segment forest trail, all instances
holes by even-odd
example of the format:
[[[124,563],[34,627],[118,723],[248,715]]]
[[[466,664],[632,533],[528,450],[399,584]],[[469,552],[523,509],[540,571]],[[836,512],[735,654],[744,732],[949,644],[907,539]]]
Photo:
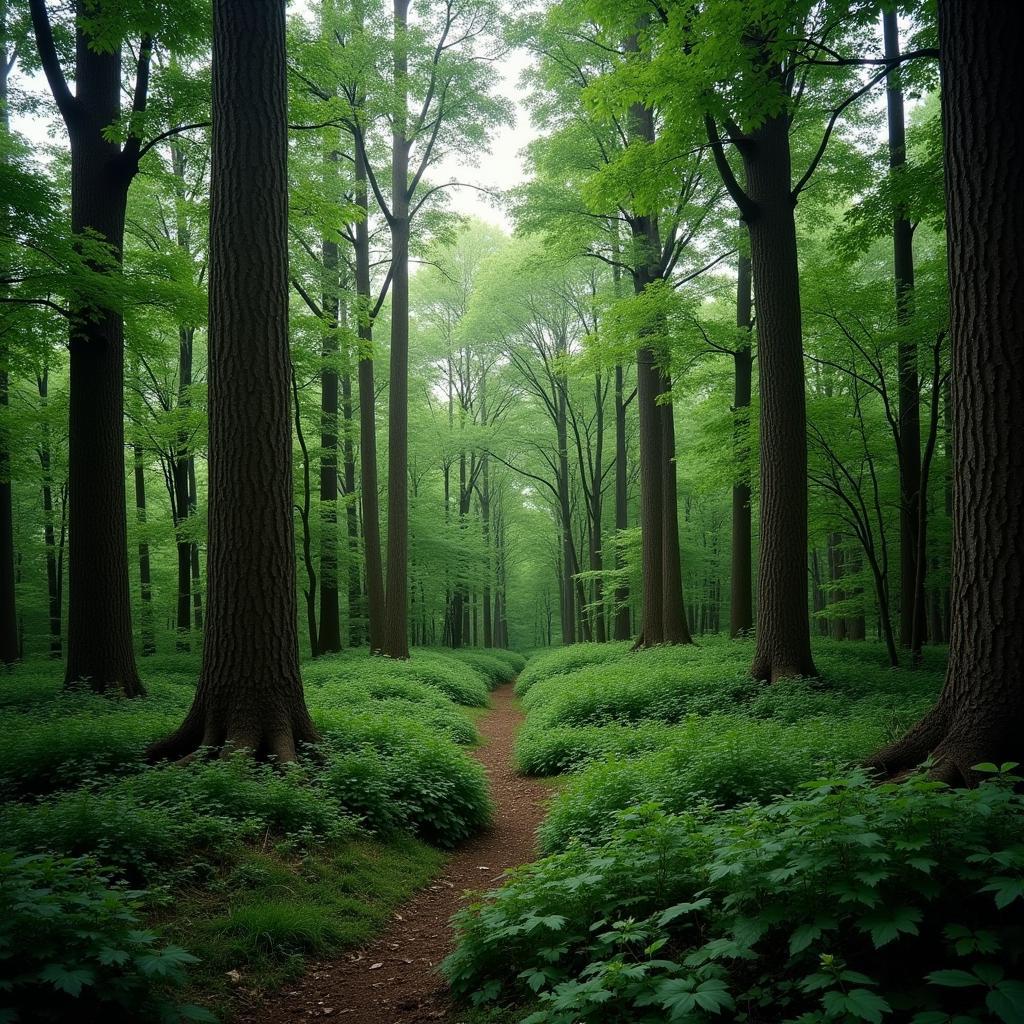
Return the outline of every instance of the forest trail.
[[[362,1024],[462,1024],[458,1011],[452,1008],[437,967],[454,946],[448,919],[466,902],[466,892],[492,888],[505,870],[535,858],[535,831],[544,816],[544,805],[552,790],[539,782],[516,775],[513,765],[514,742],[524,717],[515,703],[513,684],[507,684],[493,691],[490,711],[476,724],[484,742],[473,754],[485,767],[494,808],[493,827],[457,848],[442,873],[398,910],[389,928],[363,948],[349,952],[337,961],[315,964],[297,984],[238,1016],[239,1024],[295,1024],[321,1019]]]

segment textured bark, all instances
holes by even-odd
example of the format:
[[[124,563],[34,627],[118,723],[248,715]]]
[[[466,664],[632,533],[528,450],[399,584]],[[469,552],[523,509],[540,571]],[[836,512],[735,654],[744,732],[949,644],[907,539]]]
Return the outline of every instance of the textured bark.
[[[337,529],[339,377],[335,363],[338,352],[337,329],[340,317],[338,255],[338,244],[334,239],[324,238],[321,247],[324,279],[322,307],[326,320],[326,330],[322,341],[321,398],[321,453],[319,463],[320,531],[320,615],[317,654],[336,652],[342,650],[338,580],[338,552]]]
[[[140,445],[133,444],[133,469],[136,511],[136,521],[140,534],[137,544],[141,601],[140,624],[142,655],[147,656],[155,653],[156,649],[153,627],[151,568],[149,546],[145,533],[147,519],[144,454]]]
[[[382,649],[385,598],[381,556],[380,521],[376,444],[376,411],[370,288],[370,262],[366,165],[361,146],[357,145],[355,156],[356,202],[363,212],[355,227],[355,251],[358,316],[359,355],[358,362],[360,479],[366,594],[366,614],[369,646],[373,653]]]
[[[939,0],[940,62],[942,75],[952,356],[952,415],[955,446],[953,511],[954,519],[950,656],[945,685],[936,707],[901,740],[874,755],[869,763],[887,774],[899,773],[931,755],[937,777],[956,783],[976,781],[973,767],[982,762],[1024,761],[1024,692],[1019,684],[1020,665],[1024,662],[1024,536],[1020,515],[1024,504],[1024,456],[1019,441],[1024,431],[1024,294],[1019,270],[1024,259],[1024,207],[1019,201],[1020,168],[1024,159],[1024,108],[1006,99],[1018,92],[1019,60],[1017,43],[1024,33],[1024,6],[1012,3],[977,4],[971,0]]]
[[[11,472],[9,440],[3,424],[0,424],[0,660],[9,665],[19,659],[20,653],[16,608],[15,567]],[[7,0],[0,0],[0,133],[5,139],[9,130],[8,95]],[[6,338],[0,338],[0,416],[6,418],[9,382],[8,368],[9,348]]]
[[[917,364],[917,347],[911,338],[902,338],[898,350],[899,383],[898,392],[898,459],[900,482],[900,641],[903,647],[911,647],[917,617],[919,632],[924,622],[924,576],[918,585],[918,537],[921,481],[920,386]],[[913,228],[904,210],[896,210],[893,223],[894,275],[897,325],[904,327],[911,321],[914,287]],[[906,164],[904,100],[897,68],[887,75],[887,106],[889,166],[896,171]],[[895,59],[899,57],[900,49],[897,14],[895,8],[882,12],[885,57]]]
[[[209,513],[207,622],[201,675],[193,706],[178,732],[150,749],[153,757],[187,755],[201,747],[248,750],[258,755],[294,760],[299,744],[317,738],[303,699],[298,660],[292,473],[288,336],[286,63],[284,0],[214,0],[213,115],[210,230]]]
[[[124,365],[123,316],[116,310],[80,305],[72,310],[70,333],[69,468],[69,524],[70,540],[66,686],[84,683],[97,692],[119,689],[131,697],[144,692],[137,670],[133,647],[127,544],[124,457],[123,393]],[[116,261],[121,258],[128,187],[137,169],[132,158],[102,133],[120,118],[121,51],[95,51],[83,27],[84,2],[76,5],[75,96],[69,96],[54,51],[47,46],[51,29],[43,0],[31,0],[31,11],[44,67],[68,129],[71,153],[71,227],[76,236],[87,232],[107,242]]]
[[[621,365],[615,365],[614,403],[615,433],[615,529],[620,534],[628,528],[628,516],[626,418],[623,391],[623,369]],[[613,631],[613,639],[620,641],[629,639],[631,631],[628,584],[620,583],[615,589],[614,595],[615,611]],[[620,572],[626,567],[622,551],[616,546],[616,567]]]
[[[757,213],[748,219],[754,291],[757,309],[760,412],[760,517],[756,649],[751,671],[755,678],[773,681],[784,677],[816,674],[811,652],[808,604],[808,564],[806,413],[799,281],[788,117],[778,115],[767,118],[752,134],[750,143],[741,148],[749,196]]]
[[[49,425],[44,419],[39,455],[42,478],[42,499],[44,546],[46,554],[48,609],[50,644],[49,654],[53,658],[60,658],[62,654],[62,569],[57,543],[54,516],[52,460]],[[45,366],[37,382],[41,405],[44,409],[48,399],[48,372]]]
[[[659,405],[658,411],[661,421],[662,529],[662,550],[663,562],[661,576],[663,620],[662,642],[673,644],[688,644],[693,642],[690,632],[684,605],[678,519],[674,416],[674,406],[670,399]],[[661,373],[663,394],[671,396],[671,379],[666,371]]]
[[[346,496],[347,575],[347,599],[349,642],[353,647],[361,644],[363,638],[362,621],[365,615],[362,605],[362,595],[358,552],[360,540],[359,536],[358,513],[353,497],[356,491],[355,447],[354,442],[351,364],[351,354],[347,352],[344,373],[341,380],[344,429],[343,443],[344,465],[344,492]]]
[[[752,303],[751,266],[749,256],[741,253],[738,262],[737,285],[737,328],[746,334],[746,344],[741,343],[733,353],[734,381],[735,450],[737,466],[737,476],[732,488],[732,521],[730,595],[730,636],[735,637],[749,633],[753,628],[752,585],[752,521],[750,480],[746,465],[748,455],[743,422],[750,408],[752,377],[752,356],[749,338],[752,327],[751,309]]]
[[[408,76],[406,26],[409,0],[394,0],[394,77],[396,97],[392,143],[392,198],[391,221],[392,251],[391,341],[389,393],[388,494],[388,536],[384,626],[382,652],[391,658],[407,659],[409,655],[408,621],[408,407],[409,305],[409,142],[406,137]]]

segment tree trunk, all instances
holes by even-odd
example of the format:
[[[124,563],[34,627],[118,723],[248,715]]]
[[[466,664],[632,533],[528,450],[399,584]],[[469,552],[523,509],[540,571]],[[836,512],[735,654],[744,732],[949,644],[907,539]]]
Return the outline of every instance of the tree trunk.
[[[737,291],[737,326],[745,335],[746,342],[740,341],[733,354],[734,370],[734,438],[736,461],[736,478],[732,488],[732,521],[730,595],[730,634],[733,638],[750,633],[753,628],[752,585],[752,520],[750,480],[747,465],[748,453],[745,428],[751,400],[752,372],[752,355],[750,343],[752,295],[750,257],[741,252],[738,262]]]
[[[48,400],[48,368],[44,366],[37,380],[37,385],[43,417],[41,426],[42,436],[39,452],[40,465],[42,474],[42,498],[44,545],[46,556],[48,609],[50,644],[49,657],[59,659],[62,655],[62,621],[61,566],[57,545],[54,516],[51,440],[49,422],[45,411]]]
[[[370,652],[380,652],[383,643],[384,587],[381,557],[380,520],[376,444],[376,402],[374,373],[370,283],[370,262],[366,165],[361,145],[356,144],[355,151],[356,204],[363,211],[355,226],[355,248],[359,349],[358,360],[360,477],[366,593],[366,614]]]
[[[594,573],[594,639],[601,644],[607,640],[604,600],[602,544],[603,522],[602,480],[604,441],[604,395],[601,376],[599,372],[595,379],[595,437],[591,492],[591,506],[589,540],[590,571]]]
[[[900,503],[900,642],[903,647],[911,647],[916,615],[922,626],[924,613],[923,591],[917,588],[917,560],[921,462],[920,443],[920,389],[917,364],[917,345],[905,332],[912,318],[914,279],[913,228],[903,209],[896,209],[893,223],[894,272],[897,326],[903,329],[898,348],[899,383],[898,396]],[[891,170],[898,171],[906,162],[904,102],[899,69],[895,68],[887,75],[887,108],[889,163]],[[896,9],[884,10],[882,17],[885,57],[895,59],[901,54]]]
[[[193,624],[196,631],[201,633],[203,628],[202,589],[202,582],[200,566],[200,551],[198,541],[192,541],[191,548],[192,590],[193,604]],[[195,468],[195,455],[190,455],[188,461],[189,497],[189,515],[194,518],[197,514],[198,506],[198,495]]]
[[[141,601],[140,624],[143,656],[152,655],[156,650],[153,627],[151,567],[148,541],[146,537],[146,524],[147,520],[144,460],[143,450],[139,444],[133,444],[133,461],[137,527],[140,534],[137,545]]]
[[[1018,200],[1020,164],[1024,150],[1024,108],[1005,99],[1018,91],[1019,65],[1016,42],[1024,35],[1024,6],[1010,3],[977,4],[968,0],[939,0],[940,65],[942,76],[952,355],[952,408],[955,443],[952,623],[947,680],[936,707],[901,740],[875,754],[869,763],[887,774],[898,773],[932,756],[935,776],[955,784],[977,781],[974,765],[1024,760],[1024,692],[1017,681],[1024,656],[1024,536],[1020,528],[1020,511],[1024,504],[1024,457],[1018,440],[1024,431],[1024,291],[1020,286],[1020,267],[1024,257],[1024,208]]]
[[[661,462],[663,507],[662,514],[662,544],[663,566],[661,575],[663,618],[663,642],[673,644],[689,644],[693,642],[688,625],[683,596],[678,516],[674,416],[674,406],[671,400],[671,379],[666,370],[661,373],[662,393],[669,396],[669,400],[662,402],[658,410],[661,421]]]
[[[321,396],[321,453],[319,463],[320,530],[320,617],[317,654],[337,652],[342,649],[338,585],[337,528],[338,470],[338,391],[339,377],[336,364],[338,353],[338,327],[340,320],[338,245],[336,241],[325,238],[322,243],[322,254],[324,281],[322,307],[326,320],[326,329],[322,343]]]
[[[616,455],[615,470],[615,528],[619,535],[628,528],[628,516],[626,418],[623,391],[623,367],[616,364],[614,402]],[[616,586],[614,594],[615,612],[613,638],[618,641],[630,639],[631,631],[628,584],[622,582]],[[620,573],[625,571],[625,560],[620,545],[616,545],[616,568]]]
[[[407,61],[407,17],[409,0],[394,0],[394,65],[395,105],[392,138],[392,262],[391,341],[389,392],[388,509],[388,537],[384,632],[382,652],[392,658],[405,659],[409,658],[407,593],[408,559],[408,364],[409,332],[409,220],[408,187],[409,143],[406,137],[408,74]]]
[[[341,379],[344,428],[343,448],[344,458],[344,492],[346,496],[347,574],[347,598],[349,643],[353,646],[359,646],[363,640],[362,620],[366,617],[362,604],[362,595],[358,556],[359,544],[359,531],[357,507],[353,499],[356,489],[353,425],[351,362],[350,353],[346,352],[345,371]]]
[[[756,651],[751,671],[755,678],[773,681],[783,677],[817,675],[811,653],[807,587],[808,565],[806,418],[800,296],[788,117],[781,114],[766,118],[742,150],[748,192],[757,212],[748,222],[754,290],[757,310],[760,413],[760,531],[757,610]]]
[[[85,683],[96,692],[120,689],[127,697],[144,693],[133,650],[125,491],[123,392],[124,366],[123,319],[120,311],[86,303],[73,307],[70,327],[69,476],[69,529],[72,540],[69,564],[69,600],[65,686]],[[71,153],[71,224],[74,235],[89,234],[108,243],[114,260],[121,260],[128,188],[136,170],[117,144],[103,137],[108,127],[119,121],[121,110],[121,50],[95,49],[84,27],[85,5],[76,5],[75,95],[58,98],[68,131]],[[43,0],[32,0],[31,11],[44,67],[56,96],[60,95],[61,72],[46,44],[51,33]]]
[[[10,442],[5,422],[0,422],[0,660],[9,665],[20,658],[20,647],[17,623]],[[0,0],[0,141],[6,143],[9,130],[8,91],[7,5],[6,0]],[[6,339],[0,338],[0,418],[7,419],[9,376],[8,371],[9,349]]]
[[[199,683],[193,706],[178,732],[150,749],[153,757],[188,755],[200,747],[250,750],[253,754],[293,760],[301,743],[317,739],[304,702],[298,655],[289,383],[287,213],[287,98],[284,0],[254,4],[242,0],[214,0],[213,113],[210,227],[209,520],[207,624]]]

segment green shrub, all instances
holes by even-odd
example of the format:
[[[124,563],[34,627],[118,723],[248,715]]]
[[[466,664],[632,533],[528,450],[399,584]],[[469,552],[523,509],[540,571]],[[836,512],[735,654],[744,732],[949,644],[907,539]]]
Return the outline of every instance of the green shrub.
[[[507,659],[501,657],[494,651],[489,649],[467,648],[463,648],[446,652],[461,662],[468,665],[486,678],[491,688],[510,682],[516,677],[517,671]]]
[[[973,790],[951,790],[918,776],[903,784],[877,785],[859,771],[806,785],[801,795],[719,814],[703,808],[676,816],[650,804],[619,814],[607,842],[597,847],[575,846],[513,873],[504,886],[457,917],[460,945],[445,965],[455,992],[482,1004],[510,998],[538,1000],[542,1009],[527,1019],[533,1024],[595,1024],[599,1022],[733,1019],[734,1013],[751,1022],[911,1022],[917,1024],[1024,1021],[1024,843],[1024,798],[1001,778]]]
[[[383,681],[404,681],[417,683],[440,692],[459,704],[482,707],[487,705],[489,688],[485,675],[446,652],[425,648],[414,648],[409,660],[399,660],[369,656],[365,650],[348,651],[341,654],[316,659],[303,665],[303,676],[308,689],[326,685],[342,687],[352,683],[361,684],[379,683]]]
[[[328,737],[325,744],[329,752],[321,782],[328,796],[348,812],[359,816],[372,831],[406,830],[440,846],[450,847],[478,831],[490,819],[490,805],[483,766],[450,743],[411,723],[376,719]]]
[[[197,959],[178,947],[160,944],[155,933],[142,927],[137,911],[140,894],[111,888],[89,861],[18,855],[0,851],[0,1021],[73,1021],[120,1024],[148,1021],[176,1024],[184,1020],[213,1021],[212,1015],[196,1007],[177,1005],[172,995],[185,983],[185,968]]]
[[[522,697],[537,683],[549,678],[567,675],[587,666],[616,662],[628,656],[630,648],[629,642],[599,644],[595,643],[583,643],[552,649],[532,657],[519,676],[516,686],[516,693]]]

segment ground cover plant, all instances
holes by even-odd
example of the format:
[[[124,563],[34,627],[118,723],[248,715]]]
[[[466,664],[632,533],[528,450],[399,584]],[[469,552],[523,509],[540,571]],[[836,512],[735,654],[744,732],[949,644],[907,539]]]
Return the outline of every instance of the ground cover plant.
[[[0,831],[4,848],[4,909],[13,915],[0,947],[0,957],[21,981],[0,992],[0,1004],[24,1019],[62,1019],[72,1005],[84,1014],[180,1020],[191,1000],[224,1008],[242,990],[250,995],[300,972],[306,955],[323,955],[364,939],[387,918],[393,906],[438,869],[441,853],[486,825],[490,811],[482,769],[463,749],[477,738],[465,708],[485,701],[488,690],[511,671],[507,659],[461,660],[437,651],[417,651],[408,663],[381,662],[356,651],[305,666],[309,705],[323,740],[290,766],[255,762],[243,752],[188,764],[147,764],[146,747],[180,719],[195,687],[187,682],[193,659],[165,657],[144,702],[83,692],[57,697],[54,666],[34,663],[12,674],[1,714],[12,738],[0,758]],[[19,915],[54,914],[55,924],[23,947],[17,942]],[[111,921],[108,931],[89,931],[84,922],[94,907]],[[43,1017],[24,1017],[37,1002]],[[51,950],[67,944],[65,961]]]

